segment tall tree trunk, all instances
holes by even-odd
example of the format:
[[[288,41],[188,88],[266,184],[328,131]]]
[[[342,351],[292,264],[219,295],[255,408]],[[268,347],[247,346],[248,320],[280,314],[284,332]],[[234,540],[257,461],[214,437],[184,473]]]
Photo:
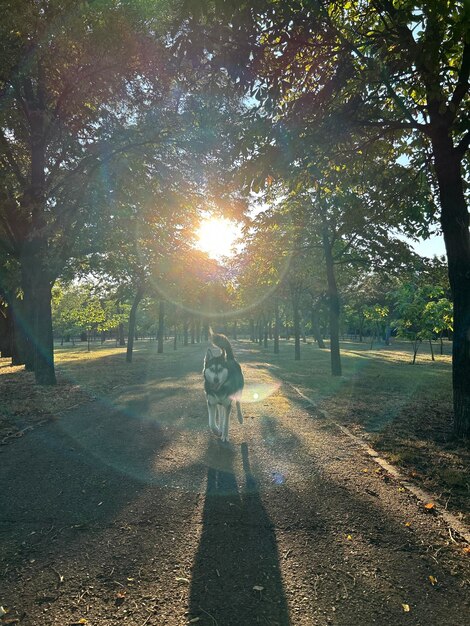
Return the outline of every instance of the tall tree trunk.
[[[28,329],[29,327],[26,322],[26,315],[24,299],[20,300],[17,298],[12,298],[9,301],[12,320],[12,365],[26,365],[26,353],[28,349],[32,350],[30,346],[31,338],[31,333]],[[30,369],[32,370],[32,360]]]
[[[312,331],[314,338],[318,345],[320,349],[324,349],[325,347],[318,320],[318,316],[314,306],[312,306],[311,313],[311,319]]]
[[[21,361],[25,366],[26,371],[34,371],[34,340],[35,311],[34,280],[31,269],[36,263],[26,253],[21,259],[21,282],[23,293],[23,299],[16,308],[16,329]]]
[[[38,62],[36,95],[26,94],[31,112],[29,117],[31,149],[30,176],[30,185],[23,197],[22,201],[31,214],[31,230],[27,239],[23,244],[23,253],[32,295],[33,365],[36,382],[42,385],[56,385],[54,365],[53,335],[52,326],[51,297],[52,281],[48,255],[48,241],[44,233],[46,225],[46,202],[45,198],[46,176],[46,125],[44,87],[44,74],[42,66]],[[28,351],[26,365],[30,366],[30,351]]]
[[[28,241],[24,243],[21,258],[21,276],[23,292],[23,302],[20,308],[22,316],[21,323],[23,327],[22,332],[25,342],[25,366],[27,370],[34,371],[36,382],[41,385],[56,385],[56,379],[54,365],[53,333],[52,324],[51,297],[51,283],[48,270],[48,262],[44,255],[48,245],[34,232]],[[34,208],[33,213],[38,209]]]
[[[129,315],[128,330],[128,338],[126,354],[126,362],[131,363],[133,356],[133,348],[135,335],[137,310],[140,303],[143,297],[144,293],[143,287],[139,286],[136,291],[131,307]]]
[[[186,346],[187,346],[189,342],[188,327],[188,320],[186,314],[185,315],[183,325],[183,345]]]
[[[302,313],[300,320],[300,331],[301,335],[302,343],[307,343],[307,338],[306,334],[305,325],[304,314]]]
[[[123,323],[119,323],[118,330],[118,345],[121,347],[125,347],[126,343],[125,342],[124,325]]]
[[[0,356],[3,358],[13,356],[13,320],[11,312],[11,306],[6,307],[2,306],[0,309]]]
[[[359,333],[359,340],[362,344],[363,340],[363,336],[365,319],[363,315],[362,316],[360,320]]]
[[[125,347],[124,325],[121,321],[118,325],[117,332],[116,340],[117,344],[121,347]],[[120,315],[122,311],[121,309],[121,305],[120,301],[117,301],[116,306],[117,310],[117,314]]]
[[[158,331],[158,336],[157,353],[163,353],[164,331],[165,304],[165,300],[160,300],[159,305]]]
[[[177,305],[175,304],[173,308],[174,329],[174,333],[173,348],[175,352],[177,350],[178,330],[178,320]]]
[[[35,340],[34,361],[34,369],[36,382],[41,385],[56,385],[56,380],[54,362],[53,337],[51,302],[51,285],[47,277],[36,277],[37,283],[35,286],[35,308],[34,312],[35,316],[34,333]]]
[[[341,376],[342,372],[340,352],[339,331],[340,303],[339,294],[335,277],[333,256],[328,233],[328,227],[324,223],[322,231],[322,236],[326,267],[328,289],[329,311],[330,341],[331,369],[332,376]]]
[[[274,334],[273,332],[274,340],[274,353],[279,355],[279,344],[280,326],[279,305],[279,301],[276,295],[274,306],[274,313],[275,317],[274,322]]]
[[[294,360],[300,360],[301,356],[300,351],[300,341],[301,337],[300,328],[300,317],[298,295],[292,289],[291,293],[293,312],[293,320],[294,342]]]
[[[454,319],[452,359],[453,402],[454,412],[454,431],[457,436],[470,436],[470,267],[470,250],[469,215],[464,194],[460,153],[453,147],[451,138],[445,127],[432,138],[432,143],[436,174],[438,182],[441,208],[441,223],[447,254],[449,279],[453,297]]]

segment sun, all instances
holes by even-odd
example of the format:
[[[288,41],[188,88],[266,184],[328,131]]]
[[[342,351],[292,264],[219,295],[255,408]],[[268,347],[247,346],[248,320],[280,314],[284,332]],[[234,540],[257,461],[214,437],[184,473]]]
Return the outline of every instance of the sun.
[[[240,226],[235,222],[226,218],[208,218],[201,223],[197,231],[197,248],[207,253],[211,258],[218,259],[234,255],[234,247],[241,234]]]

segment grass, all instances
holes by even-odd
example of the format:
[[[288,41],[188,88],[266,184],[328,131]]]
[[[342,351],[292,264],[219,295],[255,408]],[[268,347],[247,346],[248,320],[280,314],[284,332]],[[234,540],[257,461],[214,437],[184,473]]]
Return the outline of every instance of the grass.
[[[330,356],[328,350],[321,350],[311,343],[302,344],[301,361],[294,361],[293,342],[282,341],[280,355],[274,355],[271,345],[267,350],[245,340],[243,358],[261,366],[260,373],[267,366],[273,375],[294,385],[315,401],[331,418],[367,440],[387,458],[424,487],[436,493],[450,508],[468,514],[470,510],[470,452],[467,443],[454,439],[452,431],[451,374],[450,344],[446,344],[444,356],[437,355],[433,362],[428,348],[418,355],[417,364],[411,365],[412,352],[409,344],[396,342],[391,346],[376,346],[371,350],[368,343],[343,342],[342,349],[343,377],[331,377],[330,372]],[[61,413],[94,397],[112,394],[113,389],[167,376],[178,371],[178,363],[192,347],[180,348],[174,353],[170,342],[165,348],[165,353],[155,358],[155,342],[138,341],[132,367],[125,363],[125,348],[114,347],[111,343],[93,346],[89,353],[85,345],[58,347],[55,352],[58,385],[52,388],[36,386],[32,373],[24,372],[22,367],[10,367],[8,359],[0,359],[0,443],[38,422],[58,417]]]
[[[43,420],[54,419],[62,413],[95,397],[109,394],[112,389],[122,385],[131,385],[141,380],[146,375],[153,362],[149,357],[148,343],[137,342],[135,362],[131,368],[125,362],[126,348],[117,348],[110,344],[96,345],[88,353],[86,344],[78,344],[74,347],[55,347],[55,358],[57,387],[43,387],[35,384],[33,373],[24,371],[23,366],[9,366],[10,359],[0,359],[0,396],[2,400],[0,407],[0,442]],[[146,358],[139,358],[142,353]]]
[[[301,361],[293,361],[294,349],[291,342],[282,344],[280,355],[274,355],[268,350],[260,349],[264,359],[269,362],[276,375],[294,385],[309,397],[336,422],[346,426],[357,435],[365,439],[386,458],[423,487],[435,493],[444,504],[470,518],[470,450],[467,442],[455,438],[453,434],[451,373],[451,344],[445,344],[445,355],[436,355],[433,362],[428,346],[424,347],[415,365],[411,365],[412,355],[410,345],[405,342],[396,342],[391,346],[376,346],[372,351],[367,343],[343,342],[341,348],[343,377],[330,377],[330,355],[328,350],[321,350],[311,344],[302,344]]]

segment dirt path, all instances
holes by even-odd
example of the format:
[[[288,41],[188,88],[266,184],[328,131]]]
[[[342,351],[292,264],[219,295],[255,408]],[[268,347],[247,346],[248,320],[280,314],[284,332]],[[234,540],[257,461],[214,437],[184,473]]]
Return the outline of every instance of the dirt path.
[[[361,447],[311,411],[311,407],[248,350],[239,350],[247,381],[244,427],[232,420],[232,444],[226,448],[208,434],[205,404],[201,388],[202,348],[195,348],[170,365],[165,380],[146,380],[104,400],[98,400],[33,431],[0,450],[0,605],[11,609],[3,619],[19,619],[22,626],[64,626],[83,623],[100,626],[125,623],[134,626],[201,624],[205,626],[298,625],[464,625],[469,614],[468,569],[470,558],[441,521],[367,457]]]

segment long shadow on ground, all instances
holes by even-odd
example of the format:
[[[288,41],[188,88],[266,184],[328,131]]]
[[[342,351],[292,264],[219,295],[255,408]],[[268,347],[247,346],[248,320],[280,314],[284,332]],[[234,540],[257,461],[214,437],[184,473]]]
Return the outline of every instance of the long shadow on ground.
[[[233,467],[234,452],[211,441],[208,452],[210,466],[208,470],[206,497],[204,506],[202,535],[194,563],[189,607],[191,617],[200,617],[202,624],[220,624],[226,626],[245,624],[264,624],[288,626],[290,622],[280,571],[279,560],[274,527],[262,503],[257,482],[251,472],[247,443],[240,444],[244,474],[244,484],[239,490]]]

